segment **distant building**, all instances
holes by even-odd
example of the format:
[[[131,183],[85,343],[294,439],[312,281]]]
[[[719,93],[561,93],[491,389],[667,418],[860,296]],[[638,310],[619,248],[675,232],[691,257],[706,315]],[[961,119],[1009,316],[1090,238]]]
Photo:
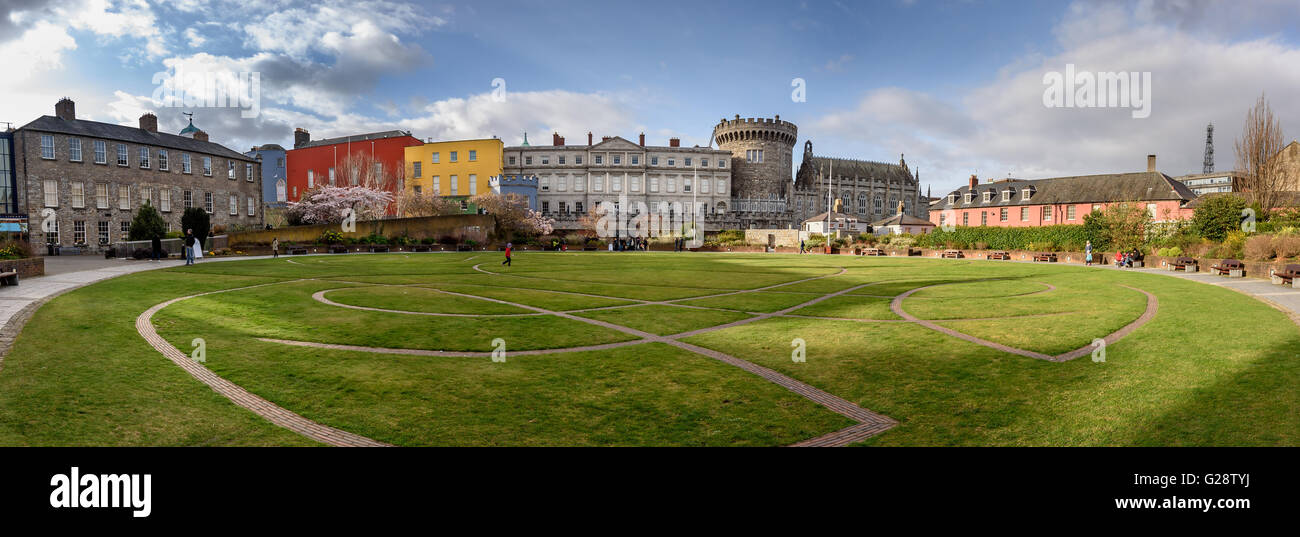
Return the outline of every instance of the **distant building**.
[[[537,194],[539,179],[535,176],[499,175],[490,178],[489,183],[491,191],[504,196],[509,195],[515,195],[527,199],[529,209],[538,210],[538,200]]]
[[[1269,162],[1276,162],[1284,176],[1283,184],[1286,191],[1300,191],[1300,142],[1293,140],[1273,157]]]
[[[1241,173],[1233,171],[1220,172],[1186,175],[1174,178],[1181,182],[1198,195],[1216,193],[1237,192],[1241,190]]]
[[[179,135],[158,132],[158,119],[152,112],[141,115],[138,128],[75,118],[75,102],[65,98],[56,104],[54,116],[43,116],[17,129],[13,136],[18,183],[23,191],[19,208],[32,224],[31,241],[35,244],[81,245],[93,251],[126,239],[134,212],[146,201],[159,210],[170,231],[180,231],[180,218],[185,208],[198,207],[210,212],[212,226],[237,227],[258,227],[262,224],[260,162],[209,140],[207,134],[190,123]]]
[[[262,198],[266,207],[282,207],[288,199],[286,155],[286,150],[278,144],[266,144],[253,148],[244,154],[249,157],[259,159],[262,163],[261,169],[262,193]]]
[[[829,214],[823,213],[804,220],[801,224],[801,231],[808,233],[827,234],[841,232],[853,234],[867,233],[871,227],[854,216],[842,213],[834,212]]]
[[[319,185],[352,186],[365,184],[396,193],[400,185],[405,165],[405,148],[424,144],[408,132],[394,130],[311,141],[308,130],[297,128],[295,132],[294,148],[286,152],[287,201],[298,202],[307,191]]]
[[[919,218],[907,214],[899,213],[892,216],[872,223],[872,227],[874,235],[905,234],[927,234],[935,228],[935,224],[927,220]]]
[[[466,199],[491,190],[490,179],[502,175],[503,142],[496,138],[421,143],[405,147],[403,152],[406,169],[405,189],[418,193],[430,193],[440,196]]]
[[[799,222],[813,214],[830,210],[826,203],[837,201],[842,211],[868,222],[883,218],[895,212],[897,205],[902,201],[904,214],[922,218],[928,217],[928,206],[922,204],[918,175],[913,174],[902,155],[898,164],[819,156],[813,154],[812,145],[811,141],[805,143],[803,159],[796,175],[792,213]]]
[[[929,220],[936,225],[1017,227],[1062,224],[1082,224],[1084,216],[1095,210],[1102,210],[1108,205],[1122,202],[1137,203],[1146,209],[1157,222],[1189,218],[1193,212],[1188,204],[1198,196],[1185,184],[1155,170],[1155,155],[1149,155],[1148,170],[1144,172],[1062,177],[1033,180],[1002,180],[995,183],[980,184],[973,174],[968,185],[953,191],[930,206]]]

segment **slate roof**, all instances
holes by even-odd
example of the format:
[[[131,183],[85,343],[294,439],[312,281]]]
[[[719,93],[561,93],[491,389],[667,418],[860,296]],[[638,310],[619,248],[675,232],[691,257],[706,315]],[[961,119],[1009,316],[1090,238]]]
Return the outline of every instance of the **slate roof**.
[[[934,226],[931,221],[900,213],[878,221],[872,224],[873,227],[896,226],[894,225],[909,226],[923,225]]]
[[[392,130],[378,132],[324,139],[320,140],[314,140],[293,149],[302,149],[327,145],[332,145],[383,139],[398,137],[411,136],[410,132],[397,130]]]
[[[214,142],[197,140],[172,134],[146,131],[140,128],[85,120],[66,120],[53,116],[45,115],[25,125],[19,129],[95,138],[144,145],[215,156],[242,161],[255,162],[255,160]]]
[[[1061,177],[1032,180],[1007,180],[991,183],[981,183],[976,186],[975,199],[970,203],[964,203],[965,195],[970,189],[969,184],[953,191],[957,195],[955,203],[949,204],[947,195],[942,196],[929,207],[933,210],[1053,204],[1088,203],[1100,203],[1175,200],[1185,203],[1197,198],[1196,194],[1183,183],[1159,172],[1127,173]],[[1022,188],[1033,188],[1034,192],[1029,200],[1022,200]],[[1010,200],[1003,202],[1001,192],[1012,187],[1014,192]],[[983,192],[992,190],[994,194],[989,202],[983,202]]]
[[[833,220],[845,220],[860,221],[857,217],[843,213],[836,212],[831,214],[830,218]],[[804,223],[817,222],[825,222],[827,219],[828,212],[824,212],[818,215],[813,216],[803,221]]]
[[[830,173],[832,161],[835,176],[867,178],[874,178],[880,180],[896,180],[908,184],[916,183],[917,179],[911,174],[910,170],[898,164],[811,155],[807,155],[801,163],[796,173],[796,184],[798,188],[808,188],[814,185],[816,176],[819,171],[823,173]]]

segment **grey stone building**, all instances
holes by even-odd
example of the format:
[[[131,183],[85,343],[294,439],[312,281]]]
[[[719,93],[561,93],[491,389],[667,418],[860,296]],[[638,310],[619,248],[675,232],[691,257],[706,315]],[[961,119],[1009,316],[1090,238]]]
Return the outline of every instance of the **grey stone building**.
[[[536,177],[538,210],[556,221],[556,230],[574,230],[582,228],[579,219],[601,202],[617,203],[632,216],[641,202],[651,214],[673,213],[674,219],[688,218],[693,204],[698,204],[705,220],[696,222],[705,232],[734,227],[734,221],[728,221],[732,202],[732,152],[704,147],[681,147],[678,139],[672,138],[668,146],[646,146],[644,133],[637,143],[619,137],[604,137],[597,143],[589,132],[586,145],[567,145],[564,138],[556,132],[550,146],[519,145],[503,148],[503,175],[510,177]]]
[[[903,214],[928,220],[928,204],[922,202],[923,197],[919,184],[919,173],[912,173],[902,155],[898,164],[818,156],[813,154],[812,141],[805,142],[803,158],[795,177],[792,213],[796,221],[802,221],[813,215],[829,211],[827,203],[841,202],[838,210],[870,223],[897,214],[899,202],[903,205]]]
[[[14,138],[20,208],[29,218],[32,244],[80,245],[94,252],[126,239],[130,223],[137,209],[147,201],[159,210],[171,230],[180,230],[180,217],[187,206],[207,209],[214,227],[259,227],[262,223],[261,162],[208,140],[208,135],[191,124],[178,135],[158,132],[157,117],[150,112],[140,117],[138,128],[76,119],[74,102],[65,98],[56,104],[54,116],[43,116],[17,129]]]
[[[773,118],[742,118],[737,114],[733,120],[722,120],[714,127],[712,135],[719,148],[729,152],[734,163],[732,176],[735,187],[733,194],[733,217],[741,228],[788,228],[801,221],[791,217],[789,204],[793,190],[791,181],[792,151],[797,141],[798,127],[787,121],[781,121],[779,114]]]

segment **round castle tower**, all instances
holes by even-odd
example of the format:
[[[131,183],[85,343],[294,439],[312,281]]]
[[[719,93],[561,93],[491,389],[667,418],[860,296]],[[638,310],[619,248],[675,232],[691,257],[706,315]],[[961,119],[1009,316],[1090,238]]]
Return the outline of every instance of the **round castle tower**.
[[[792,150],[797,141],[797,126],[787,121],[781,121],[778,115],[773,118],[742,118],[737,114],[733,120],[722,120],[713,129],[713,137],[720,149],[730,151],[732,155],[732,197],[746,199],[789,199],[791,186]]]

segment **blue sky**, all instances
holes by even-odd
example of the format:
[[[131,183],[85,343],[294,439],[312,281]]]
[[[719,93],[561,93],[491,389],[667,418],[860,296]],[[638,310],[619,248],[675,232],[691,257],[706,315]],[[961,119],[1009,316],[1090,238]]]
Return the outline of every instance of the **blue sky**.
[[[513,145],[524,131],[541,144],[556,130],[573,142],[590,132],[665,143],[670,135],[701,146],[722,117],[781,117],[799,124],[801,142],[811,139],[818,154],[894,162],[902,152],[937,194],[963,183],[969,175],[1029,177],[1142,170],[1148,152],[1160,155],[1160,169],[1172,175],[1199,171],[1206,123],[1216,122],[1218,169],[1232,167],[1232,144],[1248,107],[1265,92],[1291,138],[1300,130],[1300,69],[1300,30],[1287,24],[1300,14],[1295,1],[1211,2],[1196,0],[1073,1],[677,2],[535,2],[413,3],[384,0],[297,2],[285,1],[7,0],[0,5],[0,57],[14,58],[13,75],[1,83],[0,120],[21,124],[52,111],[54,101],[65,94],[77,101],[79,117],[132,125],[145,110],[158,112],[163,128],[180,129],[183,108],[161,108],[151,100],[156,72],[258,72],[261,76],[260,114],[246,119],[234,108],[196,108],[196,123],[222,144],[241,150],[260,143],[291,143],[293,127],[308,128],[316,138],[398,128],[435,140],[498,135]],[[1135,120],[1126,109],[1053,109],[1042,105],[1043,73],[1063,70],[1068,62],[1093,72],[1151,72],[1152,116]],[[806,80],[806,102],[793,102],[791,81]],[[505,81],[505,99],[494,99],[492,80]]]

